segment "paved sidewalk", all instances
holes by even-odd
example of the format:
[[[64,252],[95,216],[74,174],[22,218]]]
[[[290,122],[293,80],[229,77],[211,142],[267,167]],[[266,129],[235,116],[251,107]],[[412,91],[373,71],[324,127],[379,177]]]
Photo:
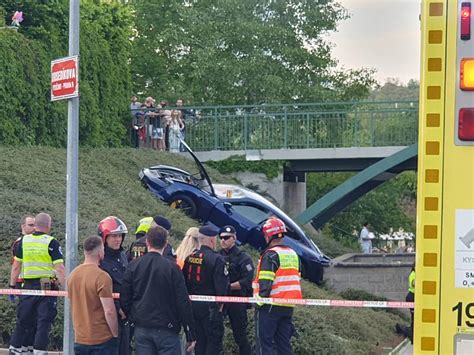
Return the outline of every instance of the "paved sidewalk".
[[[390,351],[390,355],[413,355],[413,346],[409,340],[407,339],[406,339],[400,343],[391,353]]]

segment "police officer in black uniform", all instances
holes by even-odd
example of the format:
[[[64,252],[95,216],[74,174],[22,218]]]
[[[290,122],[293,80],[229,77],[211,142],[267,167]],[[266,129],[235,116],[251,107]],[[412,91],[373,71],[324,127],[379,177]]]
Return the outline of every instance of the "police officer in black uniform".
[[[218,252],[226,259],[229,270],[230,287],[229,296],[248,297],[252,297],[252,284],[254,273],[254,265],[249,255],[239,249],[236,245],[236,241],[237,237],[235,227],[228,225],[220,229],[219,237],[222,249]],[[247,327],[248,323],[247,312],[247,304],[241,303],[229,303],[224,306],[224,313],[228,315],[231,325],[235,341],[239,347],[239,355],[251,355],[251,348],[247,336]]]
[[[172,226],[170,221],[166,218],[160,215],[153,217],[148,217],[144,218],[140,221],[141,223],[137,229],[136,240],[132,244],[127,254],[127,257],[129,261],[133,260],[147,253],[146,240],[146,234],[149,229],[154,226],[161,226],[169,232]],[[163,251],[163,256],[167,259],[176,262],[176,254],[172,246],[168,243],[165,247]]]
[[[199,228],[198,242],[201,247],[186,258],[183,268],[183,272],[189,295],[213,295],[222,296],[227,295],[229,284],[228,272],[224,258],[215,251],[219,231],[213,227],[205,225]],[[223,322],[223,304],[219,304],[212,302],[193,302],[193,312],[195,320],[198,325],[197,330],[197,341],[195,349],[195,355],[218,355],[222,352],[223,346],[224,325]]]

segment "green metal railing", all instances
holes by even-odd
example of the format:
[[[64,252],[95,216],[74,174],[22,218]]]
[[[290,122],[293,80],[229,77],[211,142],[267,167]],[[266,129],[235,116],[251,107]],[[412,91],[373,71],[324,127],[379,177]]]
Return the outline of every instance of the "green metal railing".
[[[416,143],[418,132],[418,101],[358,102],[334,102],[299,104],[247,105],[239,106],[203,106],[186,108],[196,113],[194,117],[187,116],[187,123],[185,140],[196,151],[225,150],[282,149],[353,147],[406,146]],[[146,140],[144,146],[150,146],[149,122],[147,117],[145,116]],[[137,112],[155,111],[160,109],[154,109]]]
[[[196,151],[223,150],[324,148],[345,147],[407,146],[416,142],[418,134],[418,101],[374,102],[343,102],[308,104],[243,106],[195,107],[198,118],[194,124],[188,124],[186,130],[186,142]]]

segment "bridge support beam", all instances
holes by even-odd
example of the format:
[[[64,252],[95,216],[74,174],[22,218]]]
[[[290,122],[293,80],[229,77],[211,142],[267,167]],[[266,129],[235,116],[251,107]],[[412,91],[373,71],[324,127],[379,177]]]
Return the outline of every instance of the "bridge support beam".
[[[285,169],[283,176],[283,208],[286,213],[293,217],[298,215],[306,210],[306,172],[297,172],[289,171]]]

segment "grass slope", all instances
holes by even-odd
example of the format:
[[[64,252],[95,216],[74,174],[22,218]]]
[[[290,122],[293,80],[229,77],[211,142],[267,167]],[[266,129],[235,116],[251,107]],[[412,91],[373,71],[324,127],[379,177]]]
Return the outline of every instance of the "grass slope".
[[[173,223],[172,244],[176,246],[188,228],[197,223],[163,204],[142,187],[137,177],[140,168],[158,164],[174,165],[190,171],[195,171],[193,162],[179,156],[145,150],[123,149],[81,149],[80,154],[79,219],[79,235],[81,240],[87,236],[96,233],[98,220],[113,214],[124,220],[130,232],[126,245],[131,242],[130,236],[143,216],[158,214],[166,215]],[[23,214],[46,211],[53,217],[53,228],[52,233],[64,247],[66,179],[66,155],[64,149],[41,147],[18,148],[0,147],[0,258],[4,261],[0,266],[0,283],[7,288],[10,266],[8,261],[10,244],[19,233],[19,220]],[[394,324],[401,318],[388,312],[365,309],[339,309],[319,307],[296,308],[295,320],[298,336],[294,341],[295,354],[365,354],[380,353],[380,344],[390,344],[397,340],[392,331]],[[0,300],[0,339],[6,344],[15,322],[14,308],[3,296]],[[58,308],[60,315],[56,321],[50,338],[51,348],[62,347],[62,303],[60,299]],[[305,298],[337,298],[336,294],[305,282],[304,287]],[[226,336],[226,354],[235,354],[235,345],[228,330]],[[217,182],[230,182],[229,178],[210,168],[210,173]]]

